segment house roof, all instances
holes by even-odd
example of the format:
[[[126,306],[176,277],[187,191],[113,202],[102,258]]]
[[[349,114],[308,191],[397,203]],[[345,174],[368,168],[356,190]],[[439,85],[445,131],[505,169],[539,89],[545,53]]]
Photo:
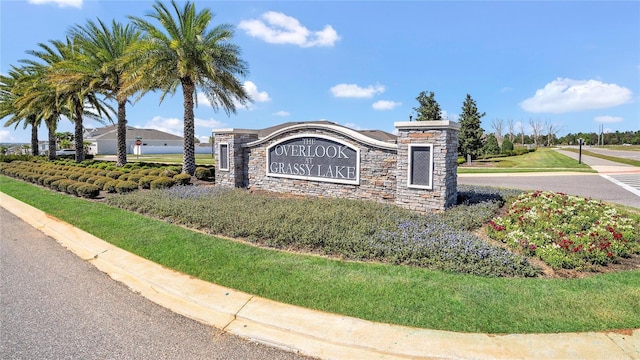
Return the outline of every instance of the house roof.
[[[164,132],[154,129],[144,129],[127,126],[127,130],[126,137],[127,141],[134,140],[139,137],[145,140],[178,140],[183,141],[182,137]],[[92,129],[85,129],[85,140],[117,140],[117,125],[107,126],[107,127]]]

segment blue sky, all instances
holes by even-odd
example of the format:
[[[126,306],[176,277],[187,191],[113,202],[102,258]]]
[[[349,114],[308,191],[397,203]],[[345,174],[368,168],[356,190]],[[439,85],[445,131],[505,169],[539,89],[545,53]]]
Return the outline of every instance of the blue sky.
[[[242,57],[249,63],[250,74],[241,80],[254,99],[252,104],[228,116],[223,112],[215,112],[202,97],[196,110],[196,136],[206,139],[214,128],[241,128],[258,129],[289,121],[327,120],[358,129],[377,129],[394,132],[394,122],[407,121],[418,103],[415,99],[421,91],[433,91],[445,118],[456,121],[466,95],[470,93],[482,113],[482,127],[491,133],[494,121],[503,120],[505,133],[511,120],[517,132],[531,133],[530,121],[550,124],[558,135],[580,132],[596,132],[602,125],[606,131],[640,131],[640,1],[536,1],[448,1],[195,1],[196,9],[210,8],[215,15],[214,24],[226,23],[236,26],[234,42],[242,48]],[[39,43],[63,39],[71,26],[93,20],[128,22],[127,15],[143,17],[152,10],[152,1],[46,0],[3,0],[0,4],[0,72],[5,73]],[[178,93],[160,103],[157,94],[150,94],[128,108],[127,116],[130,126],[159,129],[182,136],[182,95]],[[0,142],[29,142],[29,132],[22,128],[0,127]],[[57,131],[73,131],[72,122],[62,119]],[[100,123],[85,121],[85,127],[100,127]],[[44,126],[39,132],[41,140],[47,140]]]

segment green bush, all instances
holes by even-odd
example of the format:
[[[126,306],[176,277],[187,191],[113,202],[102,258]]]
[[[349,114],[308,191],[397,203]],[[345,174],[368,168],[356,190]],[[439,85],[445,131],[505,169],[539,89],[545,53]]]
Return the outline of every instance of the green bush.
[[[169,188],[175,185],[175,181],[172,178],[163,176],[153,180],[150,184],[150,188],[153,189],[164,189]]]
[[[96,180],[93,181],[93,184],[101,188],[102,189],[104,189],[104,185],[109,182],[114,180],[110,178],[105,176],[98,176]]]
[[[127,193],[131,192],[138,189],[138,185],[134,182],[126,180],[127,181],[118,181],[118,182],[115,186],[115,191],[120,194]]]
[[[142,189],[150,189],[150,185],[152,181],[156,180],[159,177],[157,176],[151,176],[147,175],[149,176],[145,176],[139,179],[138,184]]]
[[[100,192],[100,188],[97,186],[93,184],[83,184],[76,189],[77,194],[82,197],[87,198],[97,198]]]
[[[191,176],[188,174],[178,174],[174,176],[173,177],[177,185],[189,185],[191,182]]]
[[[208,168],[202,167],[197,167],[195,171],[195,177],[200,180],[205,180],[211,177],[212,176],[211,172]]]
[[[119,171],[109,171],[106,176],[111,178],[114,179],[118,179],[123,173]]]
[[[56,181],[58,191],[65,192],[69,192],[68,189],[69,186],[78,182],[75,181],[73,180],[64,179],[66,180],[62,180]]]
[[[74,195],[79,196],[77,190],[80,187],[86,184],[82,182],[75,181],[67,186],[66,192],[67,192]]]
[[[503,141],[501,149],[501,151],[504,155],[505,154],[510,151],[513,151],[514,147],[513,143],[507,138],[506,137]]]
[[[128,176],[128,180],[131,181],[138,183],[141,178],[145,176],[139,174],[129,173]]]
[[[180,173],[170,169],[166,169],[161,171],[160,176],[168,177],[172,178],[176,175]]]
[[[116,187],[119,183],[121,181],[117,180],[110,180],[104,184],[103,189],[109,193],[115,193],[116,191]]]

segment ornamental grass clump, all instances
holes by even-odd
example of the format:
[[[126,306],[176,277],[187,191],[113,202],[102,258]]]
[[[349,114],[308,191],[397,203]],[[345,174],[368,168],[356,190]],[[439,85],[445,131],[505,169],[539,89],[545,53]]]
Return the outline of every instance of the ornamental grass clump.
[[[616,262],[625,257],[640,253],[640,226],[638,221],[597,200],[552,192],[536,191],[520,195],[510,206],[508,213],[489,222],[488,235],[492,238],[503,242],[528,255],[538,257],[555,269],[563,268],[567,269],[588,270],[597,265],[605,265]]]
[[[504,200],[498,191],[468,189],[474,194],[465,197],[477,199],[440,214],[420,215],[400,207],[372,202],[344,199],[327,199],[308,197],[286,198],[275,194],[251,193],[241,189],[227,189],[216,187],[179,186],[168,189],[139,192],[106,198],[109,204],[217,235],[239,238],[269,247],[325,254],[351,260],[378,261],[489,276],[534,276],[538,271],[528,264],[525,258],[498,247],[490,246],[469,231],[490,220]],[[494,201],[480,201],[483,197]]]

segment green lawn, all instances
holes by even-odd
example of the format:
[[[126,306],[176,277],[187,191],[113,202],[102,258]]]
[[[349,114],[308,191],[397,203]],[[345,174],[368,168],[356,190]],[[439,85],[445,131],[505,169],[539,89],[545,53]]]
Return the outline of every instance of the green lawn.
[[[587,150],[583,149],[582,152],[583,155],[590,156],[607,160],[624,164],[640,167],[640,161],[636,160],[628,159],[605,155]],[[566,148],[562,150],[564,150],[576,153],[580,153],[578,149]]]
[[[374,321],[426,328],[465,332],[516,333],[599,331],[640,327],[640,271],[633,271],[596,275],[581,279],[491,278],[434,271],[411,267],[343,261],[259,248],[235,241],[220,239],[99,203],[85,200],[0,176],[0,191],[27,203],[120,247],[163,265],[208,281],[278,301]]]
[[[150,162],[172,164],[183,164],[183,154],[159,154],[139,155],[135,155],[127,154],[127,162],[131,163],[142,162]],[[199,165],[214,165],[215,161],[214,157],[210,154],[195,154],[196,164]],[[97,155],[94,160],[103,160],[107,158],[104,156]]]
[[[585,164],[580,164],[575,160],[549,148],[539,148],[534,152],[529,153],[522,155],[516,156],[495,158],[484,161],[478,161],[476,166],[466,167],[468,166],[458,166],[458,173],[493,173],[516,172],[556,172],[560,171],[583,172],[596,172]]]

